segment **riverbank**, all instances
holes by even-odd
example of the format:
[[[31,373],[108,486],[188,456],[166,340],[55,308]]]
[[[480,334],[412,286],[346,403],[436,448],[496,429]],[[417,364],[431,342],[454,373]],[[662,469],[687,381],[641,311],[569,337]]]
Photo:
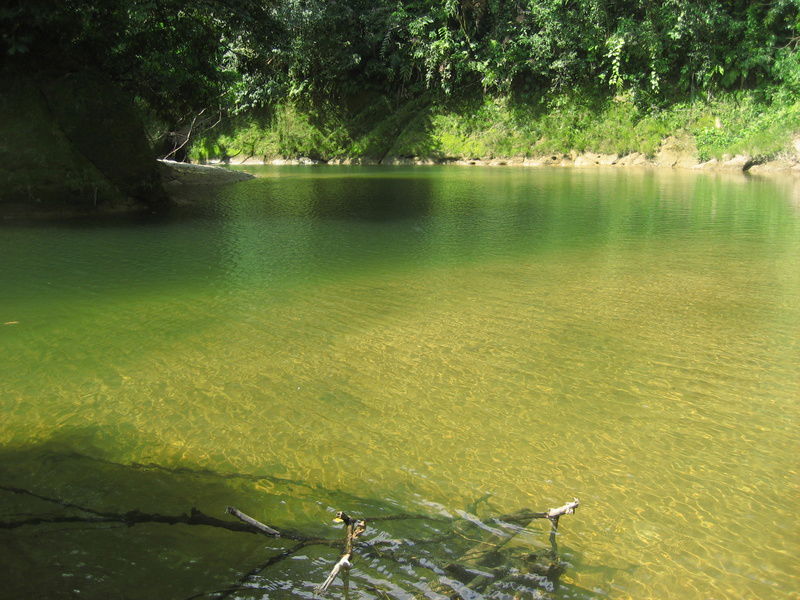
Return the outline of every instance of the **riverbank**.
[[[321,115],[289,105],[273,107],[268,113],[241,114],[195,140],[189,155],[195,163],[259,164],[317,164],[388,165],[439,164],[585,167],[598,166],[641,166],[792,174],[800,171],[800,103],[785,93],[762,94],[752,91],[675,104],[662,108],[642,108],[625,96],[598,102],[567,97],[535,101],[490,98],[476,104],[444,107],[418,99],[395,106],[377,103],[357,113],[329,110]]]
[[[364,166],[391,165],[404,166],[447,165],[500,167],[504,166],[584,168],[597,167],[641,167],[696,170],[732,173],[736,172],[761,175],[775,175],[800,177],[800,158],[792,157],[759,163],[748,155],[724,156],[721,160],[713,159],[701,162],[697,156],[677,153],[665,149],[650,159],[641,153],[622,155],[587,152],[528,157],[440,158],[412,157],[388,157],[382,160],[363,158],[337,158],[326,161],[311,159],[307,157],[267,159],[249,157],[245,159],[229,159],[226,164],[243,166],[252,165],[295,166],[342,165]],[[223,161],[217,160],[212,163],[217,165]]]

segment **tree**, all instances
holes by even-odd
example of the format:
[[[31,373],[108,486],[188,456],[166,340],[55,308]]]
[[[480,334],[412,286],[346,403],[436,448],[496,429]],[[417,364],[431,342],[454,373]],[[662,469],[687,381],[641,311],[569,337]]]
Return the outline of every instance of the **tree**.
[[[220,104],[245,72],[257,62],[252,57],[266,54],[265,45],[277,27],[268,3],[252,0],[205,0],[189,3],[173,0],[66,0],[55,5],[45,0],[18,0],[0,11],[0,27],[5,32],[2,41],[6,64],[23,63],[29,68],[66,72],[89,68],[101,72],[144,103],[159,116],[169,121],[175,121],[203,108]]]

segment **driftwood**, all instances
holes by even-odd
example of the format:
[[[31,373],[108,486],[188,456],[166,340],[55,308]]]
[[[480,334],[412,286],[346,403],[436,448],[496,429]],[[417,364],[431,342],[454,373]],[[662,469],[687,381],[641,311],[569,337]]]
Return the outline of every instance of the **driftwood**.
[[[579,498],[574,498],[573,501],[567,503],[560,507],[556,508],[551,508],[546,514],[546,518],[551,519],[557,519],[561,516],[568,514],[573,514],[575,510],[580,504]]]
[[[226,513],[233,515],[242,521],[269,535],[277,537],[280,537],[280,532],[243,513],[234,507],[228,506],[226,509]]]
[[[123,513],[97,510],[91,507],[37,493],[26,489],[8,486],[0,486],[0,491],[27,496],[58,505],[64,508],[79,511],[87,515],[58,515],[38,517],[8,521],[0,521],[0,529],[16,529],[21,527],[61,523],[117,523],[130,527],[140,524],[153,524],[157,523],[171,525],[179,524],[216,527],[236,532],[254,533],[253,529],[245,525],[224,520],[206,514],[192,507],[188,514],[184,513],[179,515],[164,515],[156,513],[147,513],[137,510],[133,510]]]
[[[539,576],[548,592],[557,584],[565,564],[559,560],[556,540],[560,517],[574,513],[581,503],[577,499],[543,512],[525,511],[482,520],[464,511],[456,518],[419,514],[380,515],[358,519],[344,513],[337,513],[337,520],[345,524],[344,541],[310,536],[287,529],[275,529],[233,507],[227,507],[226,512],[239,521],[218,519],[193,508],[184,514],[166,515],[135,510],[119,513],[102,510],[64,499],[52,497],[22,488],[0,485],[0,491],[34,498],[51,503],[78,514],[40,515],[0,522],[0,530],[60,523],[86,522],[90,524],[115,523],[129,527],[147,523],[169,525],[180,524],[211,527],[293,541],[258,565],[243,573],[236,582],[225,588],[198,594],[191,598],[227,598],[243,591],[263,589],[253,583],[264,571],[293,556],[302,549],[311,546],[339,547],[343,550],[324,582],[314,590],[322,595],[340,578],[347,596],[350,569],[356,553],[374,560],[390,560],[399,564],[409,564],[432,572],[435,582],[430,590],[451,598],[481,597],[485,593],[495,593],[501,586],[531,585],[524,577]],[[417,540],[412,537],[389,538],[381,531],[366,542],[361,540],[369,522],[395,522],[404,520],[418,520],[431,523],[423,529],[434,534]],[[550,550],[531,553],[522,546],[504,547],[534,519],[548,519],[550,523]],[[442,558],[449,555],[449,564],[442,566]],[[474,512],[477,503],[469,507]],[[432,554],[424,548],[434,548]]]
[[[548,512],[546,516],[551,522],[551,529],[549,539],[553,555],[557,555],[557,543],[556,539],[559,522],[560,517],[567,514],[573,514],[580,503],[578,498],[574,498],[572,502],[567,503],[560,507],[556,508],[551,508]]]
[[[549,577],[560,575],[556,537],[560,518],[565,515],[573,514],[581,502],[576,498],[561,506],[542,512],[525,510],[491,519],[493,527],[468,513],[460,513],[461,521],[477,526],[484,535],[456,561],[445,566],[445,572],[456,579],[445,579],[443,583],[452,591],[448,596],[452,599],[460,598],[466,589],[479,593],[503,573],[492,564],[499,556],[499,551],[519,532],[523,530],[535,519],[547,519],[551,522],[549,563],[539,568],[540,574]],[[357,519],[340,511],[334,520],[345,524],[345,534],[342,554],[330,571],[324,582],[315,588],[315,594],[324,595],[340,575],[345,585],[345,593],[349,585],[348,575],[352,564],[357,539],[366,531],[368,519]],[[274,537],[281,536],[280,532],[232,507],[227,507],[226,512],[264,533]],[[424,515],[406,514],[401,515],[374,517],[368,520],[385,521],[407,519],[427,519],[438,521],[447,520]],[[304,542],[283,557],[287,557],[308,544]],[[240,588],[229,588],[229,594]]]
[[[581,502],[575,498],[561,506],[544,512],[536,512],[525,510],[491,520],[500,527],[494,528],[467,513],[460,514],[462,520],[477,526],[487,535],[474,546],[463,554],[458,561],[447,565],[445,572],[454,576],[464,584],[458,587],[453,580],[446,581],[446,585],[454,592],[448,596],[453,599],[461,598],[467,589],[479,593],[496,578],[499,572],[487,572],[487,567],[491,568],[492,561],[499,557],[499,551],[534,519],[547,519],[551,522],[549,563],[539,570],[539,574],[549,578],[558,577],[562,571],[558,561],[556,537],[560,517],[574,513]],[[339,560],[333,567],[325,581],[314,590],[318,594],[325,594],[342,570],[346,593],[349,582],[347,575],[351,566],[355,539],[366,530],[366,520],[357,520],[340,511],[335,520],[344,522],[346,526],[344,550]],[[422,518],[417,515],[406,515],[411,518]]]
[[[352,564],[350,561],[353,554],[354,541],[362,534],[366,531],[366,521],[354,519],[342,511],[336,513],[335,521],[346,523],[344,549],[339,561],[334,566],[326,579],[321,585],[316,588],[315,592],[320,595],[325,593],[336,578],[339,573],[343,568],[348,572]]]
[[[541,562],[543,558],[547,564],[536,564],[538,574],[549,576],[558,575],[558,555],[555,537],[560,517],[567,514],[573,514],[580,503],[577,498],[557,508],[552,508],[545,512],[537,512],[525,510],[491,519],[490,522],[494,527],[488,525],[470,515],[462,515],[466,520],[480,526],[480,537],[472,540],[475,544],[454,561],[446,566],[444,571],[455,579],[444,582],[454,591],[448,595],[450,599],[461,598],[464,588],[479,593],[505,574],[505,567],[500,552],[519,532],[523,530],[535,519],[548,519],[551,524],[550,539],[551,549],[548,556],[538,556],[534,554],[529,557],[534,562]]]

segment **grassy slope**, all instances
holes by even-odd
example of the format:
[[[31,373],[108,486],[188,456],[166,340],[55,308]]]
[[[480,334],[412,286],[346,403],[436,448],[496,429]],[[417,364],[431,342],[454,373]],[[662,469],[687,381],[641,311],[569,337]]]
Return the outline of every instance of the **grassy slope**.
[[[290,106],[276,107],[271,116],[259,118],[243,116],[228,124],[227,128],[197,141],[192,149],[192,159],[201,160],[231,156],[265,158],[292,158],[302,156],[327,160],[341,157],[379,159],[386,157],[459,158],[523,157],[575,151],[625,155],[635,151],[653,157],[665,138],[673,136],[701,160],[745,153],[760,162],[790,154],[792,138],[800,131],[800,102],[790,95],[778,91],[768,99],[750,92],[731,94],[709,101],[697,100],[643,113],[629,101],[619,98],[599,104],[560,98],[549,101],[547,106],[513,103],[506,99],[488,99],[481,104],[448,109],[431,107],[422,100],[415,100],[394,109],[383,102],[374,103],[349,119],[330,114],[315,118]]]

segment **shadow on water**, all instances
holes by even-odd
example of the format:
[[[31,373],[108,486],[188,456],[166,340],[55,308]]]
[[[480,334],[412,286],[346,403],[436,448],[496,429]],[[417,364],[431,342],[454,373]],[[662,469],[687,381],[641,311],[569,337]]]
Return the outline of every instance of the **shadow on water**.
[[[437,182],[429,177],[394,177],[385,173],[380,177],[349,176],[345,173],[338,177],[324,176],[313,177],[306,173],[279,176],[271,175],[223,187],[189,186],[173,191],[175,202],[167,209],[157,214],[144,214],[132,217],[136,223],[154,225],[202,220],[253,219],[297,218],[315,221],[348,221],[380,224],[426,217],[432,213],[434,199],[432,191]],[[96,220],[74,220],[75,225],[114,224],[116,219],[110,217]],[[314,170],[314,176],[322,172]]]
[[[561,575],[581,560],[565,544],[555,556],[548,542],[548,525],[530,521],[530,510],[492,520],[486,497],[452,516],[438,505],[402,506],[390,499],[363,498],[293,480],[262,475],[134,463],[125,464],[89,455],[104,455],[102,433],[92,427],[59,434],[34,444],[0,449],[0,559],[5,597],[92,598],[237,598],[312,597],[341,553],[343,531],[330,519],[338,508],[368,519],[368,531],[359,539],[354,567],[349,575],[349,589],[363,598],[512,598],[588,598],[593,594],[559,582]],[[225,513],[225,505],[232,505],[283,532],[279,538],[262,535]],[[333,598],[348,597],[348,591],[338,579],[326,595]],[[562,532],[569,529],[568,520],[562,522]]]
[[[311,196],[313,200],[312,213],[319,218],[339,218],[360,220],[378,223],[425,217],[431,213],[433,201],[431,191],[434,182],[427,178],[400,178],[385,177],[378,179],[339,179],[334,181],[314,180],[313,184],[315,188]]]

